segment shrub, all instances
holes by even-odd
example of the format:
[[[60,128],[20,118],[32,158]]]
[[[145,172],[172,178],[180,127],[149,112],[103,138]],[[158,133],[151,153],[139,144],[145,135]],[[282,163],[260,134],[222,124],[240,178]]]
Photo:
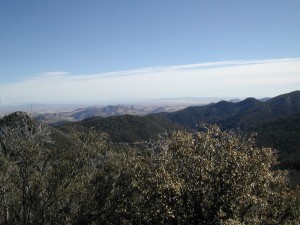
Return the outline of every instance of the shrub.
[[[176,132],[171,138],[167,138],[157,143],[148,150],[151,154],[133,154],[129,156],[115,155],[108,157],[100,169],[95,180],[98,193],[98,212],[97,219],[100,224],[112,224],[116,223],[125,224],[241,224],[290,224],[299,222],[299,199],[295,193],[292,195],[288,187],[286,172],[274,169],[277,163],[277,158],[272,149],[255,147],[253,138],[244,137],[239,133],[228,131],[222,131],[216,126],[209,126],[205,131],[193,135],[185,132]]]

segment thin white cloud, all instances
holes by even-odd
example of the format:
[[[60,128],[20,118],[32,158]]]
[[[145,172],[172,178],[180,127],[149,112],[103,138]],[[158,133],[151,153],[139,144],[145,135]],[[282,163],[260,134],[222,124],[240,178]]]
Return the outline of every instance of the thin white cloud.
[[[1,85],[1,99],[3,104],[10,104],[23,102],[66,103],[80,103],[84,102],[91,103],[97,103],[106,102],[112,100],[128,98],[156,98],[179,97],[224,97],[273,96],[295,90],[300,88],[300,58],[293,58],[289,59],[257,60],[245,60],[213,62],[174,66],[157,67],[115,72],[85,75],[76,75],[65,72],[48,72],[14,83]]]

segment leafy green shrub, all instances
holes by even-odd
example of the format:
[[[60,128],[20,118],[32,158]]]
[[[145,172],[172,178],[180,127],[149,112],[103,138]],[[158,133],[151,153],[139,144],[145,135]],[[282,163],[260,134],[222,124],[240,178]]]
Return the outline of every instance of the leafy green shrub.
[[[134,149],[129,146],[115,146],[107,141],[107,135],[97,133],[94,129],[87,132],[71,132],[56,143],[51,138],[51,129],[45,125],[34,121],[28,116],[17,116],[17,121],[11,116],[0,121],[0,224],[299,224],[300,208],[300,188],[289,189],[286,172],[276,169],[278,163],[276,155],[270,148],[255,148],[254,139],[232,131],[222,131],[216,126],[210,126],[195,134],[184,132],[176,132],[170,137],[166,137],[150,144],[142,149]],[[63,145],[59,144],[64,140],[68,141]]]
[[[170,138],[162,140],[150,149],[150,156],[135,154],[128,156],[110,155],[99,170],[95,183],[98,192],[98,208],[97,221],[102,224],[112,224],[116,223],[123,224],[290,224],[299,222],[299,199],[295,193],[291,195],[288,185],[285,172],[272,169],[278,162],[275,154],[271,149],[254,147],[254,139],[244,137],[238,133],[222,131],[216,126],[209,126],[205,132],[201,132],[194,135],[183,132],[177,132]]]
[[[103,148],[107,136],[91,132],[87,135],[81,134],[76,134],[69,136],[68,141],[70,145],[68,148],[61,148],[55,144],[51,138],[51,130],[45,125],[32,120],[32,118],[22,115],[17,115],[17,120],[12,125],[9,117],[1,120],[0,152],[0,224],[71,224],[75,223],[83,210],[89,210],[84,207],[92,202],[92,197],[89,184],[97,165],[96,164],[97,156]]]

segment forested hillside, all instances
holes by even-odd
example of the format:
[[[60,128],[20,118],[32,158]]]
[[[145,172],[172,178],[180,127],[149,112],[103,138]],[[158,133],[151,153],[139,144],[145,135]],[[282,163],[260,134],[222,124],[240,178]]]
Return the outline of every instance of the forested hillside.
[[[138,149],[109,142],[108,136],[96,129],[70,130],[66,133],[62,133],[37,120],[24,113],[18,112],[0,119],[1,130],[0,141],[0,224],[153,224],[292,224],[298,224],[300,220],[300,191],[298,187],[290,185],[287,172],[277,169],[278,162],[272,149],[255,147],[254,137],[245,136],[239,132],[223,131],[216,126],[205,126],[201,132],[190,133],[183,131],[173,132],[169,137],[161,136],[158,140]],[[99,120],[99,117],[84,121],[88,123]],[[124,118],[113,117],[118,122]]]
[[[223,101],[213,104],[202,106],[189,107],[185,109],[172,113],[162,113],[161,115],[176,123],[195,128],[197,124],[203,122],[211,124],[214,123],[221,125],[225,129],[237,128],[242,129],[250,129],[280,117],[287,116],[300,112],[300,91],[296,91],[294,92],[282,95],[272,98],[265,102],[260,101],[253,98],[249,98],[237,103]]]
[[[143,116],[126,115],[114,116],[106,118],[100,117],[93,117],[77,122],[68,123],[61,125],[55,127],[65,132],[69,132],[73,130],[82,132],[86,132],[92,128],[99,132],[103,132],[107,133],[112,141],[116,143],[123,143],[125,142],[130,143],[154,140],[157,140],[161,134],[171,134],[175,130],[184,129],[184,127],[180,125],[174,123],[165,118],[161,117],[152,116],[152,115],[141,117]]]
[[[246,133],[257,132],[257,145],[271,147],[279,151],[283,167],[290,168],[300,168],[300,123],[299,119],[300,107],[300,91],[296,91],[294,92],[278,96],[270,99],[264,102],[252,98],[248,98],[238,103],[234,103],[223,101],[217,103],[204,106],[194,107],[189,107],[183,110],[177,112],[160,114],[158,115],[167,118],[171,121],[197,130],[201,123],[216,124],[225,130],[230,129],[238,129]]]
[[[285,168],[294,168],[300,170],[300,113],[296,113],[289,116],[281,117],[272,121],[263,124],[254,128],[253,131],[257,133],[257,144],[260,146],[267,146],[271,147],[275,149],[280,153],[282,165]]]
[[[221,102],[201,107],[191,107],[175,113],[143,116],[123,115],[106,118],[94,117],[80,121],[50,126],[23,112],[16,112],[0,119],[0,181],[2,185],[0,189],[0,224],[166,224],[299,224],[300,218],[299,162],[300,130],[299,92],[294,92],[262,102],[252,98],[237,103]]]
[[[282,95],[264,101],[260,101],[253,98],[248,98],[242,101],[235,103],[223,101],[204,106],[193,107],[189,107],[183,110],[172,113],[161,113],[144,116],[123,115],[104,118],[102,117],[92,117],[78,122],[66,123],[61,125],[57,125],[56,128],[65,132],[75,131],[86,132],[93,127],[98,132],[104,132],[108,134],[112,142],[117,143],[132,143],[157,140],[162,134],[171,134],[173,130],[186,130],[194,132],[201,128],[201,124],[216,124],[225,130],[229,129],[240,130],[248,134],[257,133],[257,144],[260,146],[271,147],[278,150],[283,168],[300,169],[300,135],[299,128],[300,124],[298,119],[300,111],[300,90],[294,92]]]

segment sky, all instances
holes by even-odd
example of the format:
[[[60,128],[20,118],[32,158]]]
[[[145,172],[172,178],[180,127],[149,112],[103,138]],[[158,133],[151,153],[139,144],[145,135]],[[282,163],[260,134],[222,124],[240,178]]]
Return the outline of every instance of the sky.
[[[133,98],[143,99],[182,97],[270,97],[300,89],[300,0],[253,0],[249,1],[231,0],[150,0],[146,1],[136,0],[53,0],[49,1],[33,0],[0,0],[0,94],[1,104],[18,104],[22,102],[61,103],[98,103]]]

